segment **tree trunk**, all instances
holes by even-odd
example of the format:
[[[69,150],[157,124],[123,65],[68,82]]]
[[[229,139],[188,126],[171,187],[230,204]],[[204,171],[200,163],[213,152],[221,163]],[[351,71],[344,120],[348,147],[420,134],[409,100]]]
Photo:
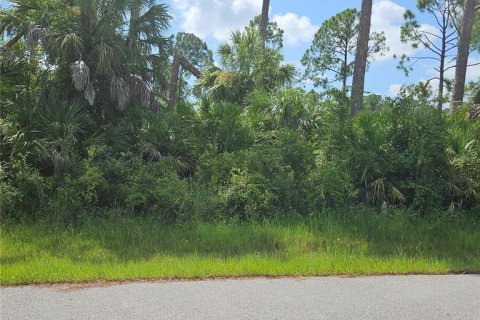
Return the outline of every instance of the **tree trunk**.
[[[180,69],[180,65],[179,56],[177,52],[174,53],[172,64],[171,67],[171,77],[169,87],[168,102],[168,106],[170,110],[176,111],[177,94],[178,88],[179,75]]]
[[[342,71],[342,91],[345,95],[347,91],[347,84],[348,72],[347,68],[348,64],[348,44],[347,42],[345,49],[344,47],[343,55],[344,55],[343,59],[341,73]]]
[[[444,86],[445,78],[444,80],[445,68],[445,62],[447,51],[446,53],[447,39],[448,19],[446,19],[444,15],[443,20],[443,25],[441,31],[441,40],[442,38],[441,47],[440,57],[439,76],[439,83],[437,100],[437,108],[440,114],[443,109],[443,96]]]
[[[443,99],[444,81],[445,83],[444,76],[444,70],[445,68],[444,63],[445,57],[441,58],[440,67],[439,80],[438,95],[437,100],[438,98],[437,107],[438,111],[441,113],[443,109]]]
[[[363,97],[365,76],[368,51],[368,46],[371,23],[372,0],[362,0],[359,29],[359,36],[358,36],[356,52],[352,84],[351,107],[351,116],[353,116],[363,108]]]
[[[138,3],[132,3],[130,10],[130,19],[129,23],[128,40],[132,41],[137,39],[138,35],[136,34],[137,30],[137,26],[140,15],[140,8]]]
[[[168,105],[170,109],[176,112],[176,105],[178,97],[178,86],[180,70],[180,66],[189,71],[193,75],[197,78],[200,78],[202,75],[201,71],[198,69],[185,58],[176,51],[174,55],[171,67],[171,78],[169,88],[168,101]]]
[[[199,78],[203,75],[202,74],[200,70],[198,69],[192,64],[184,57],[183,56],[179,56],[179,62],[182,67],[187,70],[198,79]]]
[[[457,54],[454,86],[452,99],[450,112],[453,113],[456,107],[463,103],[465,81],[468,61],[471,37],[475,10],[475,0],[466,0],[464,6],[464,12],[462,22],[462,26]]]
[[[265,45],[267,30],[268,20],[268,16],[269,6],[270,0],[263,0],[262,11],[259,24],[259,33],[263,47]]]

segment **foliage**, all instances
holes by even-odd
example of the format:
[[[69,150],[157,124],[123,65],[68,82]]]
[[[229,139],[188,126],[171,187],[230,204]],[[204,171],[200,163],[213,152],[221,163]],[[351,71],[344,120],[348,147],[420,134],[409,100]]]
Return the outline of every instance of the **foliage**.
[[[140,99],[142,105],[149,107],[153,98],[152,93],[155,87],[166,88],[165,73],[158,71],[168,64],[167,56],[171,46],[170,41],[163,34],[168,27],[171,18],[164,4],[156,4],[151,0],[122,1],[118,0],[100,1],[73,1],[61,6],[59,1],[19,0],[14,2],[15,6],[1,13],[5,16],[0,25],[0,30],[12,34],[17,40],[24,39],[28,44],[30,60],[39,59],[33,54],[41,49],[46,55],[45,63],[49,66],[55,66],[60,72],[56,84],[72,82],[76,90],[69,88],[69,97],[84,97],[89,103],[97,108],[104,108],[106,104],[123,110],[131,98]]]
[[[274,49],[281,49],[283,46],[283,34],[284,32],[278,25],[275,21],[269,21],[267,25],[266,36],[266,45]],[[254,32],[258,30],[260,20],[260,16],[256,16],[253,20],[250,21],[248,26],[244,28],[248,32]]]
[[[195,35],[190,33],[178,32],[175,38],[174,55],[181,56],[185,58],[198,69],[202,70],[213,65],[213,52],[208,48],[206,43]],[[180,82],[180,93],[185,101],[191,93],[191,89],[188,81],[191,75],[189,71],[182,69],[179,82]]]
[[[273,91],[276,89],[287,85],[293,81],[295,71],[293,65],[281,65],[283,59],[278,47],[263,47],[260,43],[260,39],[257,30],[252,28],[247,28],[244,32],[238,31],[234,31],[231,35],[231,43],[226,43],[219,45],[218,52],[220,59],[221,67],[214,66],[207,70],[198,84],[197,89],[197,96],[205,94],[210,98],[216,100],[222,100],[233,103],[244,103],[246,97],[255,89],[263,89],[267,91]]]
[[[44,177],[35,169],[27,165],[24,159],[19,159],[8,163],[2,163],[0,169],[0,203],[1,213],[0,218],[2,221],[6,219],[19,220],[25,221],[38,218],[38,208],[44,207],[48,201],[48,196],[52,182],[48,177]]]
[[[96,1],[16,0],[12,8],[2,10],[1,30],[8,37],[0,55],[1,84],[0,119],[0,214],[2,220],[71,224],[113,213],[119,217],[147,217],[165,223],[200,221],[256,221],[314,217],[333,208],[343,210],[360,205],[384,212],[404,207],[429,216],[434,212],[464,211],[474,215],[480,204],[480,130],[477,82],[470,85],[471,102],[452,115],[437,113],[429,97],[431,90],[424,86],[405,87],[395,99],[372,94],[365,97],[365,109],[352,118],[346,90],[306,91],[295,86],[295,67],[284,63],[281,53],[283,31],[274,23],[269,23],[265,47],[260,41],[256,17],[244,30],[233,32],[230,40],[218,47],[219,65],[213,64],[212,53],[201,39],[192,34],[178,33],[175,39],[164,35],[171,19],[166,6],[149,0],[116,0]],[[351,60],[344,61],[325,48],[345,48],[349,60],[358,32],[358,12],[348,10],[323,23],[305,59],[311,77],[327,76],[319,68],[327,64],[347,78],[351,72]],[[165,79],[169,78],[171,56],[185,55],[203,73],[190,94],[185,73],[180,85],[182,91],[174,111],[165,106]],[[379,54],[383,49],[383,35],[375,35],[371,50]]]
[[[354,60],[352,56],[355,55],[359,30],[359,12],[355,9],[348,9],[325,21],[316,33],[312,44],[302,57],[302,63],[305,67],[305,72],[304,77],[313,81],[315,86],[328,87],[332,82],[341,81],[343,91],[347,89],[347,80],[353,73]],[[368,63],[372,61],[375,55],[382,55],[386,49],[385,44],[385,37],[383,33],[379,33],[373,32],[370,36],[371,39],[368,52],[369,59]]]

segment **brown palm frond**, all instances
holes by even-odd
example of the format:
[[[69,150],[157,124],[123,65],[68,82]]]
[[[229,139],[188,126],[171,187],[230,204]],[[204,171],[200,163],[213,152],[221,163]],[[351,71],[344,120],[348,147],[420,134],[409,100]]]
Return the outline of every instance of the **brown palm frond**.
[[[86,85],[85,89],[84,96],[88,101],[91,106],[93,105],[96,94],[95,90],[90,82],[89,81]]]
[[[145,107],[149,107],[150,101],[151,92],[149,87],[146,81],[145,81],[138,76],[132,74],[129,80],[131,89],[133,93],[136,97],[140,99],[140,101],[141,105]]]
[[[127,83],[124,79],[119,77],[113,76],[111,80],[110,87],[110,94],[112,98],[118,102],[118,106],[119,110],[124,110],[128,101],[130,97],[130,89]]]
[[[468,114],[468,119],[472,120],[476,119],[480,119],[480,105],[476,106],[477,107],[472,108]]]
[[[66,172],[70,165],[70,160],[68,156],[65,156],[56,150],[53,150],[52,154],[51,155],[51,159],[54,167],[54,171],[57,173]]]
[[[380,203],[385,197],[385,179],[383,178],[378,178],[369,184],[366,191],[366,201],[369,203]]]
[[[397,201],[401,203],[405,203],[407,199],[406,198],[401,191],[394,186],[392,186],[391,189],[392,202],[393,202]]]
[[[30,46],[32,46],[36,44],[39,40],[43,40],[47,37],[48,33],[48,29],[40,26],[31,24],[28,29],[28,31],[26,35],[27,40]]]
[[[81,91],[83,90],[88,83],[90,83],[90,69],[83,61],[79,60],[77,61],[76,61],[70,65],[72,81],[76,90]]]

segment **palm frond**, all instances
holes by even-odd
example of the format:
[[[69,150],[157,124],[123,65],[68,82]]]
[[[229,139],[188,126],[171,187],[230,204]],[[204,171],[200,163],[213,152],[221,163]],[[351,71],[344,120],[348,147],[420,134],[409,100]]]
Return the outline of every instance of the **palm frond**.
[[[114,100],[118,102],[118,107],[120,110],[124,110],[127,103],[128,103],[130,96],[130,89],[127,83],[124,79],[119,77],[114,76],[111,78],[110,89],[110,95]]]
[[[394,186],[391,186],[391,190],[392,202],[396,202],[397,201],[401,203],[405,203],[407,200],[406,198],[401,191]]]
[[[76,90],[81,91],[86,87],[87,83],[90,83],[90,68],[83,61],[79,60],[74,62],[70,66],[72,81]]]

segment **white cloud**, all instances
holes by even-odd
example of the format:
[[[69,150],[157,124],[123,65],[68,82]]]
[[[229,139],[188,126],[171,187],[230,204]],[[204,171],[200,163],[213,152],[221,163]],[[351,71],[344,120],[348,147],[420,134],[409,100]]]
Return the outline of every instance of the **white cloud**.
[[[469,57],[468,64],[472,66],[467,67],[466,80],[467,81],[478,80],[480,77],[480,57]],[[455,69],[456,68],[452,67],[445,72],[445,77],[451,79],[455,78]],[[454,65],[454,63],[451,63],[447,65],[449,67]]]
[[[411,44],[401,42],[400,40],[401,26],[404,21],[403,15],[406,9],[405,7],[399,5],[391,0],[378,0],[373,4],[372,11],[372,22],[371,32],[384,32],[386,39],[386,45],[389,49],[384,56],[378,56],[376,60],[385,60],[393,58],[394,53],[395,55],[400,56],[404,54],[411,55],[416,51],[421,50],[412,48]],[[421,29],[434,33],[438,32],[436,28],[427,24],[421,24]]]
[[[250,20],[261,13],[262,1],[258,0],[172,0],[175,9],[180,19],[182,27],[184,31],[193,33],[202,38],[211,36],[217,40],[222,41],[227,40],[231,31],[245,27]],[[284,38],[286,46],[296,46],[302,43],[307,43],[311,41],[318,27],[312,24],[309,18],[305,16],[300,16],[291,12],[280,15],[275,15],[272,20],[276,22],[284,31]]]
[[[178,12],[182,19],[182,26],[184,31],[193,33],[202,38],[212,36],[216,39],[222,41],[227,39],[231,31],[245,27],[251,19],[260,14],[261,10],[262,2],[258,0],[173,0],[174,7]]]
[[[315,34],[318,28],[318,26],[313,25],[308,17],[304,16],[298,16],[297,14],[290,12],[280,15],[275,15],[272,20],[276,22],[283,31],[284,29],[284,40],[286,45],[291,46],[297,46],[302,43],[308,43],[312,41]]]
[[[479,79],[480,79],[480,57],[475,57],[477,58],[470,58],[469,60],[469,64],[476,64],[476,65],[468,67],[466,76],[466,80],[469,81],[475,81]]]
[[[466,81],[477,80],[480,78],[480,56],[471,56],[468,61],[469,67],[467,67]],[[444,75],[446,79],[454,79],[455,73],[455,61],[447,61],[446,66],[447,70],[446,70]],[[438,77],[438,72],[433,68],[438,67],[433,65],[430,65],[425,73],[430,77]]]
[[[402,84],[394,83],[395,84],[391,84],[388,89],[388,95],[392,97],[395,97],[399,94],[402,87]]]
[[[467,67],[466,82],[474,80],[475,81],[480,78],[480,65],[477,63],[480,63],[480,56],[469,57],[468,64],[473,66]],[[429,85],[431,86],[434,96],[438,95],[439,81],[438,76],[438,72],[434,70],[434,66],[430,66],[430,68],[426,70],[426,75],[430,78],[437,77],[429,81]],[[448,62],[446,65],[447,68],[449,68],[444,75],[446,79],[453,80],[455,75],[455,62]],[[443,108],[447,108],[449,105],[449,103],[445,103]],[[418,82],[426,82],[426,79],[422,79]],[[444,94],[446,94],[446,90],[444,90]]]

